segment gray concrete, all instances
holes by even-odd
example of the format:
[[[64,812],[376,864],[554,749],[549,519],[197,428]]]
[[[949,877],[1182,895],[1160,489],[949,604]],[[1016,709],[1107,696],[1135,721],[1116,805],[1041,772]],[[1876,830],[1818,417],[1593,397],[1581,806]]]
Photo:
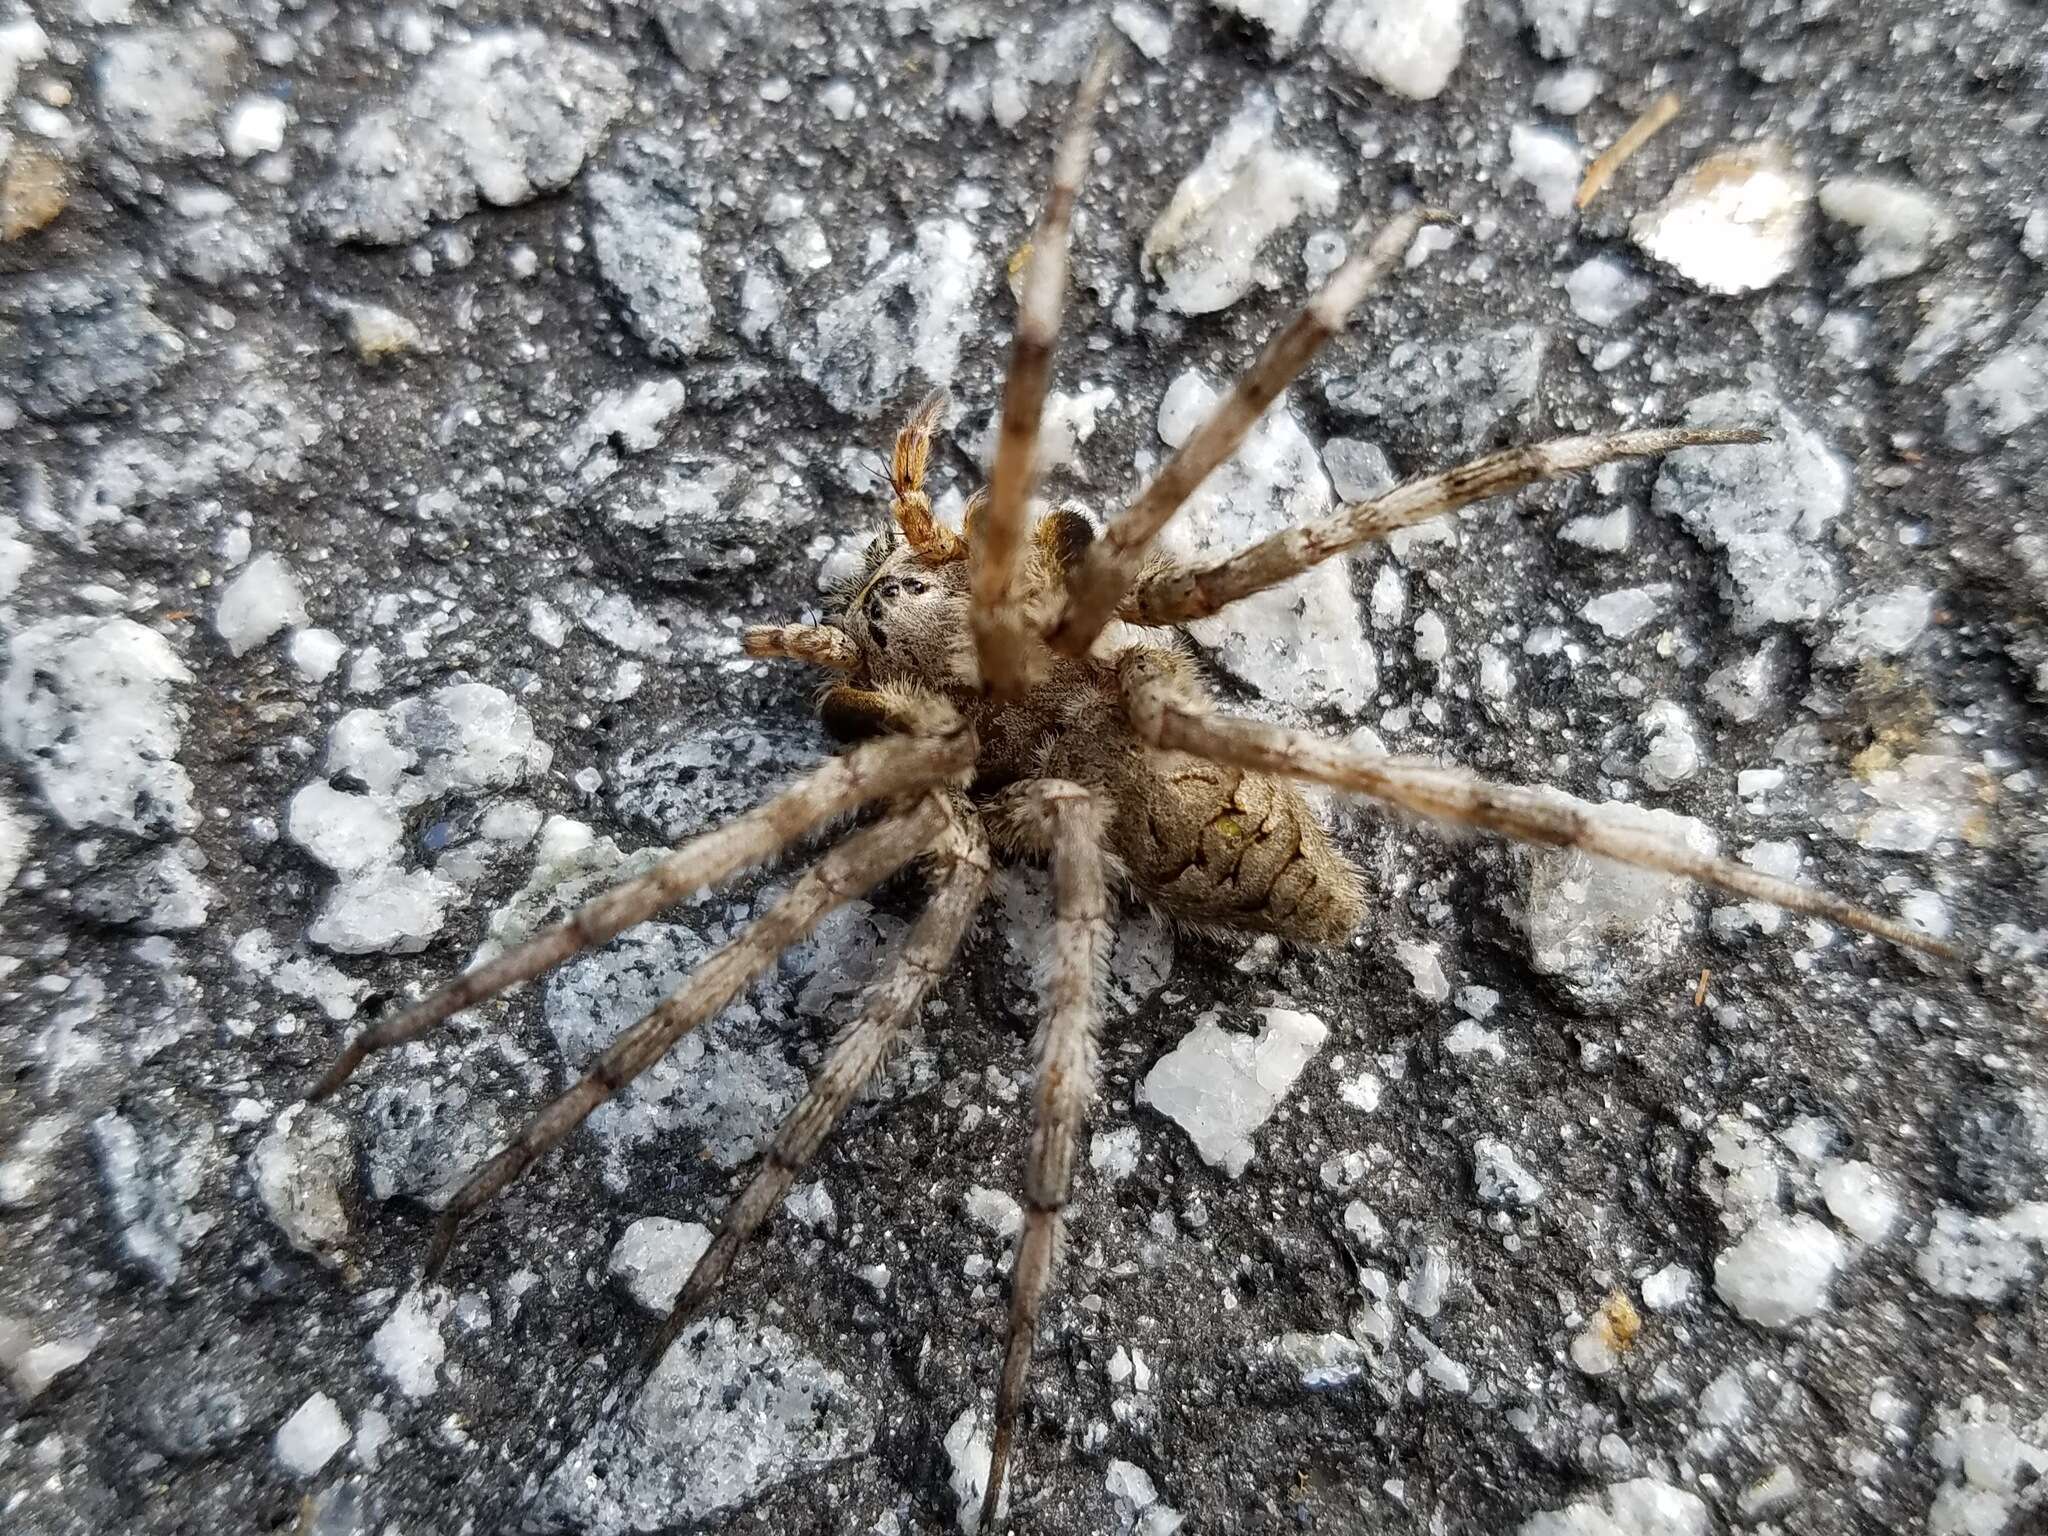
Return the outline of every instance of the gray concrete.
[[[953,1531],[995,1374],[1028,1093],[1043,880],[1014,872],[904,1053],[637,1402],[608,1400],[684,1266],[917,905],[905,881],[836,919],[473,1224],[440,1287],[416,1286],[432,1207],[596,1047],[756,912],[789,871],[753,875],[364,1074],[317,1114],[295,1092],[367,1018],[759,796],[823,750],[804,677],[739,655],[741,624],[815,612],[881,514],[872,472],[896,419],[937,380],[954,388],[956,443],[984,436],[1015,306],[1007,286],[1088,27],[1055,4],[282,6],[267,0],[51,0],[31,26],[0,0],[1,196],[0,537],[0,1525],[13,1532]],[[1211,636],[1219,689],[1237,708],[1665,814],[1662,825],[1958,934],[1970,958],[1944,967],[1779,916],[1331,806],[1378,898],[1348,950],[1279,954],[1122,919],[1095,1132],[1014,1466],[1020,1530],[1265,1531],[1571,1529],[2020,1530],[2044,1516],[2048,1150],[2042,733],[2048,670],[2048,326],[2047,43],[2029,7],[1472,3],[1443,89],[1352,1],[1220,5],[1135,3],[1076,247],[1054,489],[1111,509],[1185,431],[1187,403],[1249,361],[1357,220],[1423,198],[1459,219],[1308,373],[1199,523],[1218,539],[1520,437],[1685,419],[1759,421],[1768,447],[1624,468],[1469,513]],[[1768,225],[1741,251],[1684,219],[1631,227],[1708,154],[1770,140]],[[1281,226],[1257,249],[1147,235],[1230,120],[1263,145],[1237,212]],[[1567,206],[1578,169],[1666,88],[1683,108],[1581,214]],[[978,470],[948,447],[935,474],[951,508]],[[1200,1123],[1203,1072],[1231,1102]]]

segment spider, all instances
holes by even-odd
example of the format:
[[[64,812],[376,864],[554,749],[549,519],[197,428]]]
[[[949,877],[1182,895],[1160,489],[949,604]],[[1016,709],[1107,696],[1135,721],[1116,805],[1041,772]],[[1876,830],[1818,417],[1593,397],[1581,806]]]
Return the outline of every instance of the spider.
[[[1565,437],[1486,455],[1198,566],[1154,553],[1159,531],[1396,262],[1434,210],[1404,212],[1341,265],[1158,474],[1099,535],[1083,512],[1034,504],[1037,438],[1066,286],[1069,226],[1114,57],[1107,44],[1090,62],[1061,135],[1023,281],[989,486],[970,501],[959,533],[936,520],[924,484],[945,398],[930,398],[898,433],[888,468],[892,521],[825,623],[751,628],[743,641],[750,656],[795,660],[837,675],[821,696],[821,720],[848,748],[754,810],[669,853],[655,868],[353,1039],[308,1097],[332,1095],[370,1054],[406,1042],[867,806],[882,814],[832,847],[769,910],[602,1052],[583,1076],[468,1179],[440,1216],[426,1268],[438,1274],[461,1224],[691,1031],[710,1019],[830,912],[919,860],[929,866],[929,900],[681,1289],[646,1358],[651,1365],[713,1299],[741,1247],[771,1214],[958,953],[1000,857],[1050,861],[1055,905],[1048,1009],[1039,1031],[1023,1205],[980,1530],[999,1520],[1011,1445],[1095,1079],[1098,986],[1114,889],[1197,929],[1250,931],[1305,945],[1339,945],[1363,918],[1369,891],[1290,781],[1312,780],[1436,822],[1667,872],[1943,956],[1948,946],[1839,897],[1696,852],[1549,790],[1489,783],[1458,769],[1338,746],[1307,733],[1218,712],[1205,694],[1178,628],[1397,530],[1539,481],[1622,459],[1763,439],[1752,429],[1665,428]]]

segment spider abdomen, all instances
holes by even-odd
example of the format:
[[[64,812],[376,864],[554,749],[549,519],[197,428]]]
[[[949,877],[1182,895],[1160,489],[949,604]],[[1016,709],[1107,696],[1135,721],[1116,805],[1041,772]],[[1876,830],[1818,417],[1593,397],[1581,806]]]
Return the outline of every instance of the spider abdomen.
[[[1140,895],[1175,918],[1197,926],[1249,930],[1307,943],[1338,943],[1356,927],[1364,912],[1361,873],[1332,846],[1308,804],[1292,786],[1263,774],[1147,747],[1127,737],[1113,743],[1094,733],[1069,733],[1047,755],[1046,774],[1076,780],[1104,792],[1112,807],[1106,841]]]

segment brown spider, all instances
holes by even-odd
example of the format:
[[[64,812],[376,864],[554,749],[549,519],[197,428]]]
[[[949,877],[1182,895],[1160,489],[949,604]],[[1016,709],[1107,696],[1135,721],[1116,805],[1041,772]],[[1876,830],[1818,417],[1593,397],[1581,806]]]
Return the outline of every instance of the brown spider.
[[[869,546],[865,570],[827,623],[750,629],[748,654],[797,660],[840,674],[821,699],[823,723],[854,745],[755,810],[672,852],[655,868],[353,1040],[308,1096],[331,1095],[370,1053],[403,1043],[794,843],[831,819],[876,803],[883,817],[835,845],[766,913],[600,1054],[588,1072],[467,1181],[440,1217],[427,1267],[437,1273],[461,1224],[606,1101],[727,1004],[826,915],[915,860],[929,860],[935,890],[919,918],[678,1294],[647,1358],[656,1360],[714,1296],[740,1247],[776,1207],[952,960],[989,884],[993,855],[1050,859],[1056,895],[1050,1009],[1041,1029],[1019,1246],[980,1529],[994,1529],[1014,1426],[1094,1083],[1097,984],[1105,952],[1110,884],[1197,928],[1251,930],[1310,945],[1340,943],[1361,919],[1367,898],[1359,871],[1332,847],[1290,779],[1314,780],[1437,821],[1679,875],[1940,955],[1947,946],[1838,897],[1695,852],[1550,791],[1489,783],[1460,770],[1337,746],[1303,733],[1212,711],[1175,629],[1360,545],[1482,499],[1618,459],[1762,438],[1754,430],[1673,428],[1568,437],[1490,454],[1196,567],[1153,554],[1155,536],[1437,213],[1405,212],[1337,270],[1153,480],[1099,535],[1078,511],[1032,512],[1038,430],[1065,287],[1069,222],[1112,60],[1107,47],[1091,63],[1062,136],[1023,287],[990,486],[970,503],[960,534],[935,521],[923,483],[944,398],[929,399],[897,436],[889,471],[894,528]]]

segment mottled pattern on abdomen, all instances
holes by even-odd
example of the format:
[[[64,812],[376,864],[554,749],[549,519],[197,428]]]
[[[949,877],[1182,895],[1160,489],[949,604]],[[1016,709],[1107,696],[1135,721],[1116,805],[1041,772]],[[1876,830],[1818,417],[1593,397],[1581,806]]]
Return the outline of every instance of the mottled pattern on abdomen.
[[[1305,801],[1292,786],[1268,777],[1179,754],[1148,751],[1109,787],[1118,805],[1109,840],[1142,893],[1167,912],[1189,922],[1272,933],[1298,942],[1334,943],[1346,936],[1363,916],[1364,898],[1358,870],[1332,848]]]

